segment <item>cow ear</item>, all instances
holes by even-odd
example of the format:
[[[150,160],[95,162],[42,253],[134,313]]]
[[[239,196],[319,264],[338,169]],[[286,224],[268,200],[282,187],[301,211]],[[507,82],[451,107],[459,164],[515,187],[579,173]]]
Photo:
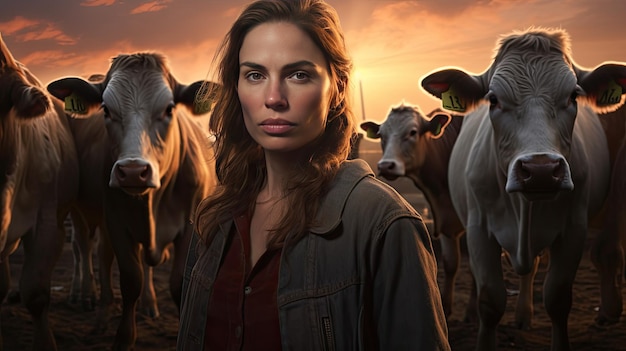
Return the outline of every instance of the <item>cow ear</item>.
[[[361,123],[360,127],[366,132],[366,136],[369,138],[374,139],[379,139],[380,135],[378,133],[380,126],[380,125],[374,122],[368,121],[369,122],[365,122]]]
[[[445,69],[433,72],[424,77],[421,81],[421,85],[424,90],[441,100],[443,109],[465,113],[475,108],[483,99],[487,92],[481,83],[480,77],[471,75],[459,69],[452,68],[450,69]]]
[[[81,78],[75,77],[68,77],[59,79],[51,82],[47,85],[47,89],[51,94],[65,103],[65,111],[75,117],[87,116],[99,109],[102,103],[102,83],[92,84]]]
[[[189,108],[194,115],[200,115],[208,113],[211,111],[217,95],[217,91],[219,88],[219,84],[209,81],[197,81],[188,86],[182,85],[178,85],[175,94],[175,102],[183,104]]]
[[[448,114],[444,113],[438,113],[431,118],[427,123],[427,127],[429,132],[430,132],[433,139],[439,138],[443,133],[445,128],[450,122],[452,117]]]
[[[578,79],[578,84],[584,91],[586,95],[581,98],[591,105],[596,111],[602,113],[614,111],[622,105],[626,99],[626,65],[618,63],[607,63],[597,67],[591,71],[576,67],[574,69]]]

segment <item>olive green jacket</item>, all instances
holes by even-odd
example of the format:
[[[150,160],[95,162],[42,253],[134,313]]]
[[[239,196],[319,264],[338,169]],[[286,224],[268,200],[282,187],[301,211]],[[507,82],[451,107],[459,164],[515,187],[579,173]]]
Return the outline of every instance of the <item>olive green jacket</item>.
[[[447,329],[436,278],[437,266],[428,232],[419,214],[391,187],[376,178],[367,163],[362,160],[344,162],[332,187],[323,200],[316,219],[317,225],[310,229],[310,234],[282,253],[277,294],[278,309],[283,351],[334,350],[340,351],[359,350],[448,350]],[[188,257],[184,280],[177,350],[202,350],[208,303],[212,287],[233,221],[223,222],[210,247],[200,244],[195,233]]]

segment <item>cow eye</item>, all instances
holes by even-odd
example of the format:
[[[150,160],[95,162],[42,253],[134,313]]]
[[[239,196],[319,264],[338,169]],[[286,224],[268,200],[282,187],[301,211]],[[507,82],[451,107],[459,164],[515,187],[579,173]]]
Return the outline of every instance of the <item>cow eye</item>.
[[[109,110],[106,105],[102,104],[101,107],[104,113],[104,115],[105,119],[109,119],[111,117],[110,114]]]
[[[168,119],[172,116],[175,105],[174,103],[170,103],[166,108],[162,117],[162,119]]]
[[[491,106],[491,107],[495,107],[497,106],[499,101],[498,100],[497,96],[494,94],[492,93],[488,95],[487,98],[488,99]]]
[[[577,97],[579,96],[578,91],[574,90],[570,96],[570,102],[575,104],[577,101]]]
[[[409,136],[412,137],[416,135],[417,135],[417,130],[414,129],[410,131]]]

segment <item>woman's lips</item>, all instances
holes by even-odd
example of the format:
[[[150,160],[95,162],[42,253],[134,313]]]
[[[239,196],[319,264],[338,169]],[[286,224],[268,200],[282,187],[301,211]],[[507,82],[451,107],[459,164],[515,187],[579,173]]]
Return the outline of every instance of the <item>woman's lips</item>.
[[[285,120],[279,119],[267,119],[260,123],[260,126],[264,132],[275,135],[282,134],[286,133],[295,127],[295,124]]]

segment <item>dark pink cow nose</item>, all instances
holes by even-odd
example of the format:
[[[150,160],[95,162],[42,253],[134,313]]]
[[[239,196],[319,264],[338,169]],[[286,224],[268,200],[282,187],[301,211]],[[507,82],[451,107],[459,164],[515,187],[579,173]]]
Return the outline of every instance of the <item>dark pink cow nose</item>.
[[[119,162],[115,164],[114,174],[120,187],[127,188],[141,188],[156,187],[152,182],[152,168],[149,163],[139,160],[131,160],[133,161]]]
[[[514,160],[508,176],[506,187],[506,192],[543,193],[555,193],[562,190],[572,190],[574,186],[571,177],[569,166],[566,161],[561,155],[553,154],[532,154],[522,156]]]

